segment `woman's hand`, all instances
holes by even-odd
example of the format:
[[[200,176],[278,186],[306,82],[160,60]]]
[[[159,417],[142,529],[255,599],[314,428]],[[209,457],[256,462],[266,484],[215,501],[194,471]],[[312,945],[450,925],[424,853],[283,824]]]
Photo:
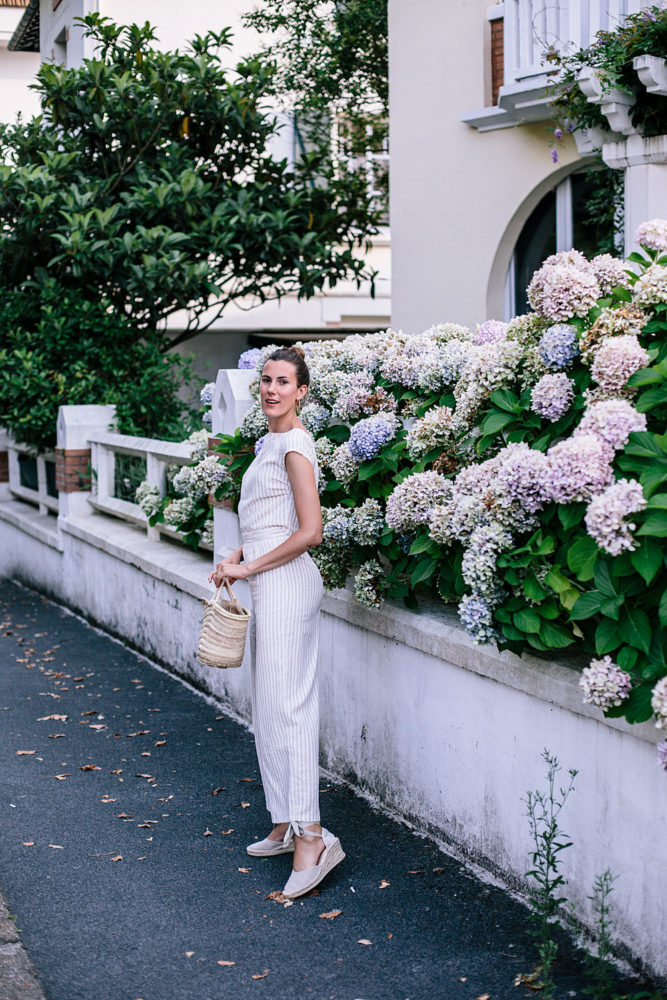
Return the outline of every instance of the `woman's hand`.
[[[231,556],[217,564],[215,570],[209,574],[209,582],[213,582],[217,588],[224,582],[225,578],[230,581],[241,579],[246,579],[250,574],[247,565],[241,564],[237,561],[233,561]]]

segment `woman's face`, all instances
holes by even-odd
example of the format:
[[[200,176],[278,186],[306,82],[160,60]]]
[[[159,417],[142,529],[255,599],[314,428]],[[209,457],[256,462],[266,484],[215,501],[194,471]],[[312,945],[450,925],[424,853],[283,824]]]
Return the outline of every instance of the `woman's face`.
[[[260,381],[260,399],[262,411],[270,418],[278,418],[295,410],[297,401],[303,399],[307,391],[307,386],[297,386],[296,367],[288,361],[270,361],[265,362]]]

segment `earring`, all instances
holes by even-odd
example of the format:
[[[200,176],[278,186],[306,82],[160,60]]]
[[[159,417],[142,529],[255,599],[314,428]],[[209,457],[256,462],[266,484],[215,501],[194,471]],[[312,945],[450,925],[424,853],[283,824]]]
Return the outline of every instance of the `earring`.
[[[302,404],[302,400],[300,398],[296,403],[296,411],[297,415],[300,414]]]

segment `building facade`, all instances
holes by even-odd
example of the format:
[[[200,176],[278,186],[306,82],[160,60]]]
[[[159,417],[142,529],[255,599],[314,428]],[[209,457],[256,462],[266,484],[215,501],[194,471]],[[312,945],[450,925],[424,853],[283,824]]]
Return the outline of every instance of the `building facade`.
[[[554,164],[551,153],[554,132],[548,87],[550,70],[543,57],[549,45],[568,52],[590,45],[599,29],[613,29],[628,15],[650,5],[642,0],[508,0],[490,5],[488,0],[443,4],[428,0],[389,0],[390,75],[391,215],[393,246],[393,325],[413,332],[444,320],[470,325],[491,318],[506,319],[525,310],[525,287],[532,271],[548,253],[580,245],[580,214],[587,195],[585,170],[593,161],[593,144],[583,136],[565,136]],[[667,165],[642,148],[635,162],[623,163],[625,147],[614,152],[604,147],[603,156],[610,167],[626,170],[626,247],[639,220],[667,214]],[[628,132],[612,136],[624,145]]]

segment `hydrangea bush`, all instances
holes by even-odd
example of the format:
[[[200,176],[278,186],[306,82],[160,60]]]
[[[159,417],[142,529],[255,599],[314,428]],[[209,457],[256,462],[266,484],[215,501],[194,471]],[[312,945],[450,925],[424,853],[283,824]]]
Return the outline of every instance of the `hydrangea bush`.
[[[387,598],[416,608],[424,598],[452,604],[472,640],[551,657],[571,652],[590,661],[581,679],[585,699],[608,714],[667,727],[667,571],[663,540],[667,535],[667,222],[655,219],[639,228],[643,251],[622,262],[606,254],[589,261],[576,250],[549,257],[531,280],[528,293],[533,311],[508,323],[486,321],[473,329],[442,323],[415,335],[390,330],[302,344],[311,374],[310,392],[301,416],[316,440],[324,527],[322,545],[312,551],[328,588],[351,584],[356,599],[375,609]],[[236,434],[219,439],[226,495],[232,499],[265,431],[266,421],[256,401]],[[260,371],[271,346],[243,354],[240,364]],[[257,399],[259,379],[251,387]]]

